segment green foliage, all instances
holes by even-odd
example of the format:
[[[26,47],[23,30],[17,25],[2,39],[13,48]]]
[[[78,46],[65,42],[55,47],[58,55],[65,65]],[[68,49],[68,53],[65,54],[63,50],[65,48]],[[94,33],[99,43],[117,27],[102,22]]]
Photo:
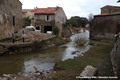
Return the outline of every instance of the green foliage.
[[[53,30],[53,34],[58,35],[59,33],[59,29],[56,25]]]
[[[28,17],[24,17],[23,20],[23,27],[30,26],[31,24],[31,20],[29,15]]]
[[[84,44],[88,41],[84,38],[79,37],[77,38],[76,38],[74,42],[79,46],[84,46]]]
[[[73,26],[71,27],[85,27],[85,26],[88,22],[88,20],[86,18],[77,16],[73,16],[75,17],[71,17],[68,21],[68,24],[71,25]]]

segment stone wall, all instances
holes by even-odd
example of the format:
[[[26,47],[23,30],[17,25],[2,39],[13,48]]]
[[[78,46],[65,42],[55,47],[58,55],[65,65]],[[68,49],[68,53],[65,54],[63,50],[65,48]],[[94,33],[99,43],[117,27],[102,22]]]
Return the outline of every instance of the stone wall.
[[[54,14],[50,15],[50,14],[48,15],[52,18],[51,19],[50,21],[46,21],[45,18],[47,15],[42,15],[36,14],[35,17],[35,24],[36,28],[37,26],[41,27],[41,32],[44,33],[44,26],[52,26],[52,31],[55,25],[55,15]]]
[[[101,8],[101,14],[105,14],[105,13],[109,14],[116,13],[120,13],[120,7],[118,6],[112,6],[108,5]]]
[[[62,25],[66,22],[67,18],[62,8],[60,7],[56,7],[56,13],[42,13],[44,14],[40,13],[35,13],[35,20],[34,20],[36,28],[38,25],[40,27],[41,25],[41,32],[44,32],[44,26],[52,26],[52,30],[53,30],[55,25],[56,26],[58,27],[60,32],[59,31],[59,36],[61,36],[62,32]],[[50,21],[46,21],[45,19],[47,15],[51,17],[51,20]]]
[[[16,31],[20,29],[22,24],[21,21],[22,23],[22,3],[18,0],[0,0],[0,32],[1,30],[0,34],[0,38],[3,38],[10,37],[12,32]]]
[[[55,23],[58,28],[59,28],[60,32],[59,31],[59,36],[61,36],[63,28],[63,26],[62,26],[67,20],[66,14],[65,13],[63,9],[58,7],[56,8],[60,10],[57,10],[57,11],[55,15]]]
[[[49,45],[50,41],[52,45],[52,41],[56,39],[56,37],[52,37],[54,38],[46,39],[48,40],[36,41],[28,43],[12,44],[11,43],[9,44],[0,44],[0,55],[13,54],[17,54],[28,53],[33,51],[46,49],[47,48],[52,46],[49,46],[50,44]],[[55,44],[60,44],[58,43],[57,43]]]
[[[119,28],[120,24],[120,17],[119,19],[120,15],[120,14],[115,14],[117,15],[103,15],[105,16],[99,15],[100,16],[95,16],[94,21],[94,27],[92,29],[92,35],[97,36],[97,35],[101,35],[108,38],[114,38],[114,34],[118,34],[116,33],[120,32],[120,26]],[[111,37],[108,37],[109,36]]]
[[[110,54],[113,67],[114,73],[115,71],[115,76],[116,74],[119,78],[120,80],[120,71],[119,73],[120,69],[120,59],[119,61],[120,57],[120,39],[119,37],[114,45],[114,48],[112,50]]]

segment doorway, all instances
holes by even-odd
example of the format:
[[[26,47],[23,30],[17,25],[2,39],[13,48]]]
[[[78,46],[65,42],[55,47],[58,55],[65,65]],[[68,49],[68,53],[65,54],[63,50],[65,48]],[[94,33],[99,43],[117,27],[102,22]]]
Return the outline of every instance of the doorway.
[[[47,33],[47,31],[52,31],[52,26],[44,26],[44,33]]]

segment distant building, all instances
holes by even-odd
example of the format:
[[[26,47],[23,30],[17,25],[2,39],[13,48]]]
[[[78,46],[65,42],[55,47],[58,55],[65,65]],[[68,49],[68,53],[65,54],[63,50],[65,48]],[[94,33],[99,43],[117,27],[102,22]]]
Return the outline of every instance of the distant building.
[[[113,14],[120,13],[120,6],[115,6],[107,5],[101,8],[101,14]]]
[[[34,9],[23,9],[22,11],[22,15],[23,19],[25,17],[30,17],[32,20],[34,17],[34,13],[31,11]]]
[[[108,5],[106,6],[101,8],[101,14],[99,15],[95,15],[94,18],[94,26],[92,30],[92,34],[93,36],[102,37],[110,38],[114,38],[114,34],[118,33],[119,31],[120,33],[120,7],[118,6],[112,6]]]
[[[22,22],[21,24],[22,20],[22,3],[18,0],[0,0],[0,32],[1,30],[0,34],[0,38],[10,37],[13,32],[19,30],[21,28]]]
[[[42,8],[38,8],[31,10],[30,10],[32,15],[34,15],[33,20],[34,18],[34,24],[33,24],[36,28],[41,30],[41,32],[46,33],[48,32],[46,31],[53,31],[53,30],[56,25],[59,29],[60,31],[60,35],[62,31],[62,25],[66,22],[67,18],[65,13],[62,7],[60,7],[56,6],[58,7],[54,7]],[[28,12],[27,13],[28,15]]]

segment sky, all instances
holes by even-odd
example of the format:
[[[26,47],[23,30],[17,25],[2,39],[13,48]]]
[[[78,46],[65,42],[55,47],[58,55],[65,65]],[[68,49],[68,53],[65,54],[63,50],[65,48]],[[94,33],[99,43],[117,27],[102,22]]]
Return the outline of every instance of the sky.
[[[118,0],[19,0],[21,1],[23,5],[22,6],[23,9],[34,9],[36,7],[40,8],[53,7],[59,6],[63,8],[66,15],[68,19],[72,16],[77,16],[89,18],[88,17],[91,12],[94,16],[95,15],[100,14],[101,10],[100,12],[100,8],[106,5],[109,5],[120,6],[120,3],[117,3]]]

